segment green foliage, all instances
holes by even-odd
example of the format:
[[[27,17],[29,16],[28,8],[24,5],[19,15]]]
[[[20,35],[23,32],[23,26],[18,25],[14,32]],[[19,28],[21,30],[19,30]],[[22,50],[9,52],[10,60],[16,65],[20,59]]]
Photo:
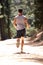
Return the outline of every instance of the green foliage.
[[[28,36],[32,36],[36,34],[37,34],[38,30],[34,27],[30,27],[27,31],[26,29],[26,35]]]
[[[22,8],[23,10],[23,14],[26,15],[26,16],[28,19],[31,19],[32,21],[31,25],[35,26],[35,27],[31,27],[29,30],[26,30],[26,35],[31,36],[37,33],[37,29],[36,28],[43,30],[43,2],[41,0],[0,0],[1,1],[1,5],[2,5],[1,14],[2,14],[0,18],[1,18],[1,28],[2,28],[2,31],[1,31],[2,33],[1,34],[2,34],[2,38],[3,36],[6,36],[10,38],[10,36],[13,37],[13,36],[16,36],[16,31],[11,22],[11,20],[14,20],[14,18],[17,14],[19,12],[17,11],[19,8]],[[34,16],[35,16],[35,19],[34,19]],[[10,35],[10,32],[11,32],[11,35]],[[0,7],[1,8],[1,6]],[[3,18],[5,18],[3,19]],[[2,23],[2,22],[4,22]],[[34,15],[35,14],[35,15]],[[36,28],[35,28],[36,27]]]
[[[18,9],[21,8],[23,9],[23,14],[26,15],[27,18],[30,19],[28,18],[32,19],[32,23],[33,22],[34,16],[34,4],[32,5],[30,4],[35,2],[34,1],[26,0],[19,0],[19,3],[18,0],[10,0],[10,13],[11,11],[10,15],[10,19],[13,20],[14,20],[14,18],[18,13]],[[12,24],[11,23],[10,27],[12,38],[14,36],[15,38],[16,34],[16,31]]]
[[[10,25],[11,37],[15,37],[16,35],[16,30],[13,25],[12,22]]]
[[[10,14],[11,19],[14,19],[14,16],[17,15],[18,12],[17,12],[18,9],[21,8],[23,9],[23,14],[26,15],[28,18],[30,14],[33,13],[33,11],[34,9],[32,9],[34,6],[33,4],[31,9],[31,3],[30,0],[18,0],[18,1],[17,0],[11,0],[11,2],[10,2],[10,11],[12,12]],[[32,3],[35,3],[32,1]],[[19,2],[18,1],[19,1]]]

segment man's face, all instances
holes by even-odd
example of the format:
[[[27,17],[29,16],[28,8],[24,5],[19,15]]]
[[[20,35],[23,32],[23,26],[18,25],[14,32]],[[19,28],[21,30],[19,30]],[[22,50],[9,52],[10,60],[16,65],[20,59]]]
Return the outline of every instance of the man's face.
[[[22,11],[21,13],[19,12],[18,12],[19,15],[22,15]]]

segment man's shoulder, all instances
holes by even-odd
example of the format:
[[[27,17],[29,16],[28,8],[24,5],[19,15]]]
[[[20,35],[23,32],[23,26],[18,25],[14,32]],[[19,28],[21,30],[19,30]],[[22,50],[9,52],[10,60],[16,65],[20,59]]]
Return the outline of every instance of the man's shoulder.
[[[17,15],[14,17],[17,18],[19,16]]]
[[[27,16],[23,15],[21,16],[25,17]]]
[[[24,15],[22,16],[26,19],[28,18]]]

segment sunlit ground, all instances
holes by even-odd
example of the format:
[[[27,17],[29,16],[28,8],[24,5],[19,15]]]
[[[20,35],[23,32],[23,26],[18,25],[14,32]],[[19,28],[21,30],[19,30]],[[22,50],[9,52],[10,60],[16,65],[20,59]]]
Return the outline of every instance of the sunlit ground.
[[[10,40],[0,41],[0,65],[18,65],[18,64],[21,64],[22,65],[23,64],[23,65],[25,64],[25,65],[32,65],[33,64],[33,65],[43,65],[43,46],[31,46],[31,45],[24,45],[24,48],[23,51],[26,53],[22,54],[20,53],[21,50],[20,50],[21,47],[19,47],[17,50],[16,45],[17,42],[16,42],[16,39],[9,39]],[[25,41],[25,43],[28,43],[29,41]],[[18,52],[19,52],[19,53]]]

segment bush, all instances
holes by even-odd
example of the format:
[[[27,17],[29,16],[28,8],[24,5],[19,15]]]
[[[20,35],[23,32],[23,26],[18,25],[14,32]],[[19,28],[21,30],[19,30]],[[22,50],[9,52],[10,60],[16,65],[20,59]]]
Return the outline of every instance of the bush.
[[[38,31],[36,31],[38,30],[33,27],[29,28],[31,29],[26,30],[26,36],[27,36],[31,37],[36,35]]]

